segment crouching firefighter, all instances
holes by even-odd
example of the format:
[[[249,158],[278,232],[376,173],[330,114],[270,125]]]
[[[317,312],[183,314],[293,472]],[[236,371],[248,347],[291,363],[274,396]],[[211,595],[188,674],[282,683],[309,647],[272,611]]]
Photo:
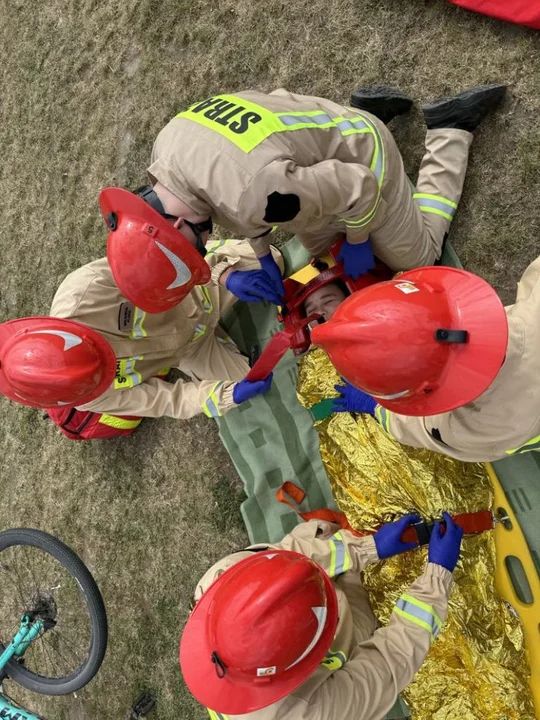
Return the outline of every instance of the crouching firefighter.
[[[374,255],[396,271],[434,263],[439,256],[461,195],[473,133],[488,112],[498,105],[507,91],[504,85],[487,85],[436,100],[423,108],[427,128],[426,152],[420,169],[416,192],[411,189],[396,142],[385,123],[410,109],[414,101],[395,88],[367,87],[353,92],[350,108],[323,98],[294,94],[282,89],[266,94],[249,90],[229,95],[219,93],[182,111],[163,128],[155,142],[148,171],[155,193],[171,212],[193,223],[213,217],[223,228],[249,239],[276,288],[282,288],[280,274],[270,254],[269,237],[275,227],[295,234],[314,256],[322,256],[339,237],[347,237],[340,254],[347,275],[355,279],[374,266]]]
[[[428,561],[425,571],[397,601],[388,626],[379,628],[359,573],[368,565],[411,549],[414,544],[403,542],[402,533],[419,518],[411,514],[384,526],[372,536],[360,538],[334,524],[314,519],[298,526],[277,545],[255,546],[227,557],[213,566],[198,584],[195,597],[197,602],[184,630],[180,647],[180,665],[186,684],[198,701],[208,708],[211,720],[341,720],[345,718],[380,719],[393,707],[399,693],[411,682],[446,619],[453,572],[459,557],[462,531],[445,513],[446,533],[437,522],[430,537]]]
[[[540,261],[539,257],[528,267],[519,283],[516,303],[505,308],[493,288],[482,279],[464,270],[445,267],[423,268],[405,273],[393,280],[374,285],[346,299],[328,322],[313,329],[312,340],[327,352],[334,366],[348,383],[338,388],[342,396],[336,404],[336,410],[373,414],[391,436],[406,445],[433,450],[463,461],[491,461],[540,448],[540,330],[537,320],[540,314]]]
[[[108,426],[107,434],[130,434],[142,418],[166,416],[184,420],[200,413],[216,418],[246,400],[269,389],[272,378],[252,383],[244,379],[250,364],[219,325],[220,316],[239,298],[256,301],[273,294],[269,283],[248,243],[239,241],[218,241],[205,249],[209,229],[182,227],[182,231],[136,194],[112,187],[101,193],[100,203],[109,228],[108,257],[89,263],[67,276],[55,295],[49,317],[11,321],[0,326],[0,391],[16,402],[52,409],[50,415],[62,428],[72,408],[102,416],[99,424]],[[72,417],[63,431],[70,436],[82,436],[77,430],[90,416]],[[179,368],[193,381],[164,381],[171,368]],[[92,360],[81,362],[79,358],[89,337],[93,343]],[[90,434],[86,424],[82,437],[103,437],[99,432]],[[281,263],[280,253],[273,250],[277,263]]]

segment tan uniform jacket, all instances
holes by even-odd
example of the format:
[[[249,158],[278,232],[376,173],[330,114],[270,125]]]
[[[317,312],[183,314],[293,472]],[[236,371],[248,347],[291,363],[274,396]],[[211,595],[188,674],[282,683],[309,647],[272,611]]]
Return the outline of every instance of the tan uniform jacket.
[[[408,685],[421,665],[433,640],[446,617],[449,594],[452,586],[452,574],[441,566],[429,562],[424,573],[398,601],[387,627],[377,629],[377,621],[371,609],[367,593],[361,583],[360,573],[367,565],[379,561],[373,537],[358,538],[346,531],[336,532],[337,527],[329,523],[313,520],[298,526],[278,544],[270,546],[302,553],[317,562],[334,580],[339,602],[339,622],[334,641],[324,661],[308,680],[286,698],[264,709],[240,716],[226,715],[210,710],[211,720],[342,720],[347,719],[376,720],[383,717],[396,701],[398,693]],[[250,555],[247,551],[231,555],[214,565],[199,582],[195,596],[196,601],[223,571]]]
[[[234,406],[232,395],[235,382],[240,380],[249,369],[247,361],[218,326],[220,315],[236,300],[226,289],[218,284],[219,275],[228,267],[234,266],[236,270],[260,269],[260,265],[248,243],[234,240],[209,243],[207,260],[211,267],[213,280],[207,285],[194,288],[188,297],[172,310],[159,314],[146,314],[127,301],[116,285],[106,258],[91,262],[67,276],[57,291],[52,304],[51,315],[81,322],[98,331],[112,346],[117,357],[117,375],[111,387],[97,399],[82,408],[117,415],[149,417],[165,416],[186,419],[204,411],[209,417],[221,414]],[[196,377],[195,381],[170,383],[153,377],[172,367],[178,367]]]
[[[394,414],[377,407],[376,416],[390,434],[402,443],[415,447],[424,447],[464,461],[492,461],[520,452],[540,449],[540,257],[526,269],[519,285],[515,304],[506,308],[509,326],[509,340],[506,358],[500,372],[488,390],[474,402],[448,413],[424,417],[412,417]]]
[[[332,226],[335,233],[346,232],[351,243],[366,241],[369,232],[383,224],[386,216],[386,200],[389,178],[403,175],[401,158],[391,134],[383,123],[368,113],[355,111],[321,98],[292,94],[282,89],[268,94],[250,91],[218,96],[198,104],[171,120],[159,134],[154,145],[149,174],[200,214],[211,214],[219,224],[232,231],[252,239],[269,233],[273,226],[301,235],[303,242],[314,253],[323,251],[329,244],[320,238],[321,230]],[[259,255],[268,247],[268,237],[251,242]]]

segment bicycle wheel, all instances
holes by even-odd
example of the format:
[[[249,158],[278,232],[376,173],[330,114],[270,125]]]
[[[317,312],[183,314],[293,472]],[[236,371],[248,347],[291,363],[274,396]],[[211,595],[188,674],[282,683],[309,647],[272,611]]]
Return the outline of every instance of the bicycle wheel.
[[[28,613],[44,622],[44,630],[29,647],[22,658],[14,658],[7,664],[6,671],[9,677],[31,691],[49,695],[63,695],[75,692],[87,684],[99,670],[106,651],[108,632],[106,615],[102,596],[90,572],[74,552],[53,536],[39,530],[19,528],[0,532],[0,586],[2,593],[0,600],[0,649],[11,642],[20,625],[21,616]]]

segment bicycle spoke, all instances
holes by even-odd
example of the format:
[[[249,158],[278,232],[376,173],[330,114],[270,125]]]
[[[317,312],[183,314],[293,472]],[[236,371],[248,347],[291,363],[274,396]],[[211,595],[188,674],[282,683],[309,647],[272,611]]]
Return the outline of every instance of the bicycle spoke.
[[[77,653],[81,649],[74,646],[72,642],[68,640],[67,636],[64,634],[56,633],[63,641],[65,648],[70,652],[78,663],[77,667],[81,665],[85,658],[85,656],[81,659]]]
[[[75,668],[71,668],[71,663],[68,662],[64,656],[60,651],[51,641],[49,634],[44,636],[47,641],[52,652],[62,660],[67,668],[67,674],[64,669],[62,672],[63,676],[65,674],[70,675]]]

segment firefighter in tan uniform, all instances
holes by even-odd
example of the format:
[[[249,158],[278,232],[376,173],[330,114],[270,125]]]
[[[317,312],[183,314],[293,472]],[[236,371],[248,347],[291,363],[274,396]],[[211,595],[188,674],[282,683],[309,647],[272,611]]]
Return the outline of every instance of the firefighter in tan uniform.
[[[116,188],[102,191],[100,201],[109,226],[108,257],[90,263],[70,274],[60,286],[53,301],[49,318],[33,319],[26,336],[19,339],[18,364],[27,370],[27,382],[33,387],[21,396],[21,380],[0,382],[0,391],[17,401],[38,400],[43,397],[43,388],[56,377],[57,389],[51,388],[49,407],[70,404],[80,409],[106,413],[112,416],[189,418],[203,411],[209,417],[220,416],[236,405],[269,389],[272,377],[253,384],[244,379],[249,369],[248,361],[219,326],[220,317],[241,296],[255,301],[269,293],[269,284],[249,244],[244,241],[215,241],[204,259],[202,255],[208,231],[184,229],[182,233],[135,194]],[[0,353],[10,350],[13,335],[25,323],[24,319],[0,325]],[[100,370],[99,392],[96,396],[96,366],[106,366],[95,348],[96,333],[101,340],[97,347],[104,358],[116,357],[114,380],[104,370]],[[191,376],[193,382],[166,382],[163,378],[171,368],[178,368]],[[91,340],[77,340],[81,326],[92,329]],[[48,347],[47,352],[35,350],[36,334],[44,336],[38,341]],[[152,242],[143,239],[144,249],[136,246],[141,229]],[[85,354],[79,345],[91,348]],[[275,250],[276,262],[280,262],[280,254]],[[70,391],[64,394],[63,381]],[[14,358],[7,366],[16,366]]]
[[[184,630],[180,648],[180,661],[184,680],[198,701],[209,709],[210,720],[341,720],[345,718],[382,719],[394,704],[398,695],[412,680],[446,619],[453,572],[459,556],[462,532],[445,513],[446,532],[443,536],[438,523],[431,536],[427,569],[397,601],[388,626],[379,628],[361,581],[361,571],[368,565],[412,548],[400,538],[407,527],[417,519],[413,514],[384,526],[373,536],[359,538],[331,523],[314,520],[296,527],[282,542],[269,546],[255,546],[234,554],[215,564],[198,583],[195,598],[197,602]]]
[[[539,257],[526,270],[519,284],[515,305],[504,308],[496,293],[485,281],[463,270],[439,267],[408,272],[387,283],[381,283],[355,294],[342,303],[329,322],[314,328],[312,340],[325,349],[337,370],[348,382],[339,388],[342,396],[336,403],[336,410],[370,413],[376,417],[389,434],[404,444],[436,451],[464,461],[491,461],[540,448],[540,297],[540,261]]]
[[[148,170],[156,195],[169,214],[197,223],[211,217],[228,230],[249,238],[266,272],[273,278],[275,289],[282,293],[281,276],[269,253],[269,236],[274,227],[296,234],[313,255],[324,254],[340,234],[346,236],[341,255],[347,274],[355,278],[373,266],[373,252],[391,268],[401,270],[434,263],[439,255],[462,191],[472,133],[489,110],[498,104],[506,91],[504,85],[490,85],[470,90],[452,98],[443,98],[423,108],[427,125],[426,150],[414,195],[411,190],[396,143],[384,122],[409,109],[413,101],[392,88],[368,88],[354,92],[351,109],[321,98],[293,94],[281,89],[268,94],[252,91],[218,95],[195,104],[172,119],[157,137]]]

